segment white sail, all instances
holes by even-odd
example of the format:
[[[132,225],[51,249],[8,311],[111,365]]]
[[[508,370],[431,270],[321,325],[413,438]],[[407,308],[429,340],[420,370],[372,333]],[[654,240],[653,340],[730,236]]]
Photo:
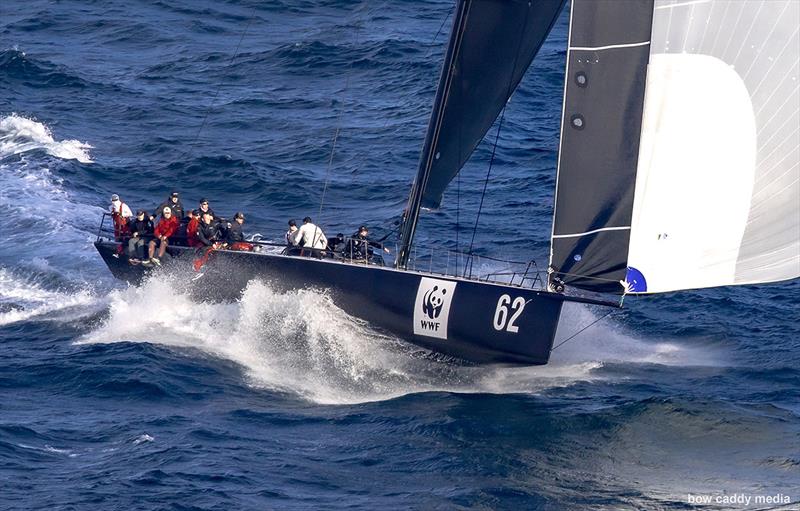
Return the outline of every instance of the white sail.
[[[682,289],[786,280],[800,275],[800,0],[656,0],[628,259],[628,287],[632,292],[661,292]]]

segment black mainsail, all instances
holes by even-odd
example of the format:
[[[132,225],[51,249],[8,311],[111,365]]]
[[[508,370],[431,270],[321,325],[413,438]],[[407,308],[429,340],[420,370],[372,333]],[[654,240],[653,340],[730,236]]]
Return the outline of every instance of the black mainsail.
[[[460,170],[497,117],[524,75],[556,20],[565,0],[459,0],[455,10],[453,26],[417,173],[409,199],[398,260],[398,267],[406,267],[419,213],[421,208],[438,208],[445,188]]]
[[[550,267],[550,284],[556,289],[564,285],[600,292],[623,292],[620,282],[626,278],[628,249],[643,110],[654,0],[574,0],[572,4],[565,81],[565,89],[559,155]]]

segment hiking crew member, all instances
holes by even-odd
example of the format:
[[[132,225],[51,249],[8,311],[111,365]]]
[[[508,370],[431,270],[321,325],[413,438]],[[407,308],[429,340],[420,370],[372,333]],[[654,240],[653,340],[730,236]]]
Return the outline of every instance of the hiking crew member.
[[[218,228],[218,224],[213,221],[213,214],[209,211],[200,212],[201,221],[197,230],[197,238],[201,247],[198,251],[201,257],[194,259],[193,266],[195,271],[200,271],[201,267],[206,263],[214,250],[221,248],[222,244],[219,241],[220,232]]]
[[[139,264],[144,256],[144,253],[147,242],[146,238],[153,236],[153,225],[145,210],[138,210],[135,218],[128,224],[131,232],[131,237],[128,243],[128,255],[130,264]]]
[[[288,220],[288,229],[285,235],[285,241],[287,246],[292,246],[296,243],[293,242],[294,236],[298,229],[295,220]]]
[[[114,225],[114,235],[116,241],[121,241],[130,234],[128,223],[132,218],[133,214],[127,204],[121,201],[118,194],[112,194],[111,199],[111,205],[110,209]]]
[[[212,209],[210,208],[208,199],[202,197],[199,203],[199,212],[201,216],[202,221],[202,215],[207,212],[210,212],[213,220],[217,219],[217,217]]]
[[[173,191],[168,198],[157,207],[154,211],[158,212],[163,213],[165,207],[169,207],[172,213],[172,216],[176,218],[179,222],[183,222],[184,214],[184,209],[180,200],[178,191]]]
[[[372,247],[384,250],[387,254],[389,252],[388,248],[383,247],[380,243],[368,240],[368,236],[369,232],[366,226],[362,225],[351,237],[345,249],[345,256],[354,259],[362,259],[367,260],[371,259],[374,253]]]
[[[234,216],[234,222],[228,224],[228,228],[226,236],[226,248],[231,250],[246,251],[251,251],[254,249],[254,245],[245,241],[244,235],[242,229],[245,218],[243,212],[237,212]]]
[[[321,228],[314,224],[309,216],[303,219],[303,225],[292,235],[292,245],[304,248],[321,249],[325,249],[327,245],[327,240]]]
[[[188,246],[193,247],[200,247],[204,245],[199,241],[198,236],[198,229],[200,225],[200,216],[198,210],[191,210],[189,213],[189,221],[186,228],[187,242]]]
[[[209,248],[207,247],[219,248],[219,231],[216,224],[213,221],[213,213],[209,211],[201,212],[201,222],[197,231],[197,238],[202,247]]]
[[[161,264],[160,260],[163,256],[169,243],[169,238],[175,234],[179,226],[177,218],[172,215],[172,211],[169,207],[165,207],[162,212],[162,216],[155,228],[154,233],[156,238],[150,241],[149,246],[149,263]],[[154,257],[157,240],[159,243],[158,257]]]

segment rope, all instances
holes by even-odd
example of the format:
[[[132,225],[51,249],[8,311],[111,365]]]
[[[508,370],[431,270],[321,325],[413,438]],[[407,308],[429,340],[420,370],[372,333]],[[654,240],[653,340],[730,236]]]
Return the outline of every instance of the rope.
[[[571,340],[592,326],[614,313],[617,309],[614,309],[598,319],[595,320],[586,326],[582,328],[577,332],[563,341],[561,342],[550,350],[551,352],[553,351],[567,342]]]
[[[503,107],[500,118],[492,152],[489,164],[477,215],[468,252],[470,255],[470,278],[472,269],[472,261],[471,257],[475,238],[489,179],[496,153],[497,146],[501,130],[508,101],[512,92],[512,85],[517,66],[523,38],[527,24],[530,9],[527,9],[522,25],[522,30],[517,47],[513,64],[508,83],[506,97],[507,99]],[[466,264],[464,273],[466,275]]]
[[[342,106],[337,117],[335,133],[333,138],[331,151],[325,175],[325,179],[323,189],[321,196],[318,216],[321,216],[327,190],[329,183],[330,171],[332,167],[336,145],[340,131],[340,122],[344,109]],[[352,68],[352,62],[351,62],[348,73],[343,94],[345,93],[349,86],[350,80],[350,71]]]
[[[201,133],[206,125],[209,114],[215,103],[224,82],[221,82],[218,87],[211,102],[205,112],[202,123],[198,130],[194,140],[190,146],[190,151],[186,154],[192,155],[192,152],[198,140]],[[224,70],[225,74],[233,63],[239,52],[239,50],[247,32],[254,18],[256,8],[254,7],[251,11],[247,24],[244,29],[236,47],[233,55]]]
[[[336,127],[332,142],[331,152],[325,174],[325,179],[322,193],[321,195],[318,216],[321,217],[327,190],[330,178],[330,172],[332,167],[336,146],[341,128],[341,119],[344,112],[344,98],[349,88],[352,75],[353,61],[351,61],[348,68],[345,84],[342,94],[343,99],[342,104],[337,116]],[[359,24],[357,21],[354,31],[354,42],[357,47],[358,44],[358,32]]]
[[[457,184],[457,206],[456,215],[455,238],[456,250],[455,252],[456,256],[454,276],[458,274],[459,256],[459,231],[460,209],[460,172],[456,176]]]
[[[443,28],[455,9],[456,4],[454,1],[453,4],[442,21],[437,31],[434,36],[428,44],[428,49],[425,55],[421,61],[426,63],[432,52],[434,43],[435,43]],[[391,116],[387,114],[385,121],[382,127],[381,132],[385,130],[391,120]],[[375,143],[369,150],[369,154],[373,153]],[[384,3],[385,8],[386,3]],[[360,167],[358,170],[360,171]]]
[[[500,118],[492,152],[486,176],[479,206],[469,248],[467,252],[471,257],[475,238],[484,200],[488,185],[489,179],[493,165],[500,133],[502,128],[506,108],[504,105]],[[471,274],[471,269],[472,265],[470,262],[470,276]]]

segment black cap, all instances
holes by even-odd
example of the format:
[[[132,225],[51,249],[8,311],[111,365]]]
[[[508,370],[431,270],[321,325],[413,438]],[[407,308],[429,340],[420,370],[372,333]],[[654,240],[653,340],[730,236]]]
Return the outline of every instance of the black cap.
[[[234,219],[238,219],[239,218],[243,219],[245,218],[243,213],[241,212],[236,212],[234,216]]]
[[[292,226],[296,226],[296,221],[293,219],[292,219],[288,221],[288,225],[291,227]]]
[[[200,204],[207,203],[209,202],[207,198],[201,198],[199,202]]]
[[[175,191],[174,190],[171,194],[171,197],[179,197],[179,192]]]
[[[199,210],[195,209],[190,211],[191,215],[195,216],[199,216]]]
[[[303,219],[304,224],[305,223],[311,223],[312,221],[311,217],[308,217],[308,216]]]
[[[368,231],[367,227],[365,225],[361,225],[358,230],[361,231]]]

